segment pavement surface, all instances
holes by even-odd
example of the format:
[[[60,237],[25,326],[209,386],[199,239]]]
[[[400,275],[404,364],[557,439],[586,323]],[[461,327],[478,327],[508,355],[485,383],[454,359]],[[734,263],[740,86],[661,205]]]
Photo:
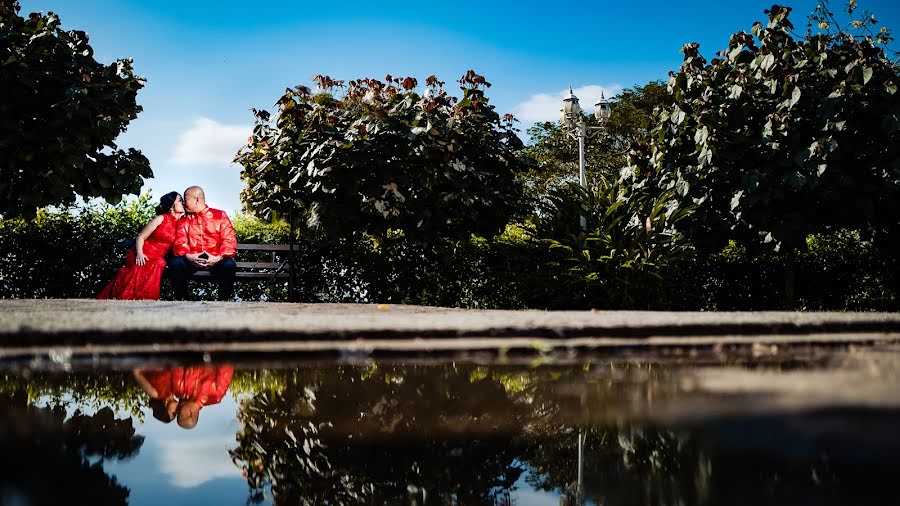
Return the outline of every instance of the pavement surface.
[[[39,354],[55,349],[71,354],[141,354],[195,352],[225,354],[256,353],[333,354],[424,353],[490,350],[497,353],[518,352],[543,355],[552,351],[581,352],[587,350],[636,350],[679,348],[720,349],[726,346],[764,353],[779,346],[827,346],[900,342],[900,314],[896,313],[565,311],[474,310],[379,304],[310,304],[239,302],[105,301],[73,300],[0,300],[0,359]]]

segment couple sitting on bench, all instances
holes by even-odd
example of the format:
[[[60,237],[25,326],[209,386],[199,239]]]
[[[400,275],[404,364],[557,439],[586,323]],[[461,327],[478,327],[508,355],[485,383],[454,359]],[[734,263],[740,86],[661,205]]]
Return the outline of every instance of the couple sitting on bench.
[[[135,245],[129,249],[124,265],[98,295],[97,299],[159,299],[162,274],[168,263],[177,300],[186,300],[188,293],[188,280],[198,270],[207,270],[217,279],[219,300],[233,300],[236,265],[234,259],[238,247],[234,229],[226,213],[206,206],[204,191],[198,186],[193,186],[184,191],[184,199],[176,192],[171,192],[160,198],[160,202],[156,209],[157,216],[147,223],[136,238]]]

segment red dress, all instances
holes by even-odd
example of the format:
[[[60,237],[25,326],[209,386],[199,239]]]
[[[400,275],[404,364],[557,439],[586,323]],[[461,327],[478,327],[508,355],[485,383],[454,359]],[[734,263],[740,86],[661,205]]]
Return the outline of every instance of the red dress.
[[[124,267],[120,268],[116,275],[96,297],[98,299],[113,299],[136,300],[143,299],[156,300],[160,299],[160,291],[161,277],[167,263],[165,257],[171,249],[174,241],[176,219],[170,213],[166,213],[162,222],[144,242],[143,253],[149,258],[143,266],[135,265],[136,253],[135,247],[129,248]]]

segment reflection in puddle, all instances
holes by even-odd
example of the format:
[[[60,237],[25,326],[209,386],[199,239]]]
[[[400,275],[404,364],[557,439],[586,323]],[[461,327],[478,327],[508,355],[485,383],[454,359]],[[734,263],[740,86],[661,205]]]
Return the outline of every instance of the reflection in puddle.
[[[193,429],[199,420],[199,414],[203,407],[219,403],[227,392],[230,385],[234,369],[228,365],[213,366],[208,364],[199,366],[179,367],[163,369],[135,369],[133,373],[135,379],[150,398],[148,402],[154,417],[164,423],[168,423],[175,419],[180,427],[187,429]]]
[[[893,496],[891,479],[900,469],[894,457],[900,449],[897,350],[883,349],[754,360],[752,369],[738,361],[705,361],[700,368],[677,362],[624,360],[533,367],[447,363],[409,365],[386,363],[347,365],[328,363],[269,369],[208,365],[97,372],[11,370],[0,374],[0,504],[59,504],[73,500],[86,504],[247,504],[598,504],[881,504]]]
[[[66,504],[71,502],[72,493],[77,491],[79,500],[87,504],[123,504],[129,493],[127,485],[119,483],[115,477],[104,474],[103,465],[104,460],[126,459],[136,455],[144,442],[144,437],[136,435],[132,420],[117,418],[110,408],[103,408],[90,416],[76,410],[72,416],[67,417],[65,408],[58,406],[37,407],[29,403],[25,392],[20,390],[9,394],[0,395],[0,452],[3,456],[0,466],[0,503],[5,504]]]

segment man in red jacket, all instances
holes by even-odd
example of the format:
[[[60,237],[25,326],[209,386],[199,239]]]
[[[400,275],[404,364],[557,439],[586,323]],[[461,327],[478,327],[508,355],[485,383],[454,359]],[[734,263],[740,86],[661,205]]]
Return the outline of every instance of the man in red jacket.
[[[184,191],[184,206],[187,213],[177,221],[173,250],[173,256],[168,263],[172,277],[176,299],[183,300],[187,299],[189,277],[198,270],[209,270],[217,280],[220,300],[232,300],[236,267],[235,260],[237,243],[234,229],[225,211],[210,208],[206,205],[204,191],[198,186],[193,186]]]
[[[182,367],[171,369],[172,387],[173,394],[179,399],[177,410],[177,422],[180,427],[190,429],[197,425],[199,413],[203,407],[220,403],[229,389],[233,374],[233,367],[226,365],[217,366],[205,365],[204,366]]]

